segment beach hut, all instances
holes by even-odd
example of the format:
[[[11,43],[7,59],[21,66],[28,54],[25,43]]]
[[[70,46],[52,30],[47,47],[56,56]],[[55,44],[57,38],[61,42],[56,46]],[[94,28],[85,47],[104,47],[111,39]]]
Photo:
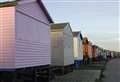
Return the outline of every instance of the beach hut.
[[[104,54],[103,58],[106,60],[107,60],[107,56],[105,48],[103,51],[103,56]]]
[[[90,64],[92,61],[92,44],[89,40],[88,46],[88,50],[89,60]]]
[[[84,37],[83,40],[83,62],[84,64],[88,64],[89,62],[89,42],[87,37]]]
[[[41,0],[10,0],[6,0],[2,2],[0,2],[0,82],[36,82],[36,80],[40,79],[41,75],[44,76],[44,74],[41,74],[43,70],[44,71],[48,71],[49,66],[51,63],[51,49],[50,41],[51,43],[50,32],[50,23],[54,23],[53,22],[51,18]]]
[[[97,50],[97,61],[100,62],[102,61],[102,50],[98,45]]]
[[[80,66],[81,63],[82,65],[83,57],[83,44],[82,46],[83,39],[82,35],[80,31],[76,32],[73,32],[73,44],[74,58],[74,64],[75,68],[79,68]]]
[[[96,63],[97,61],[97,47],[98,46],[94,45],[92,47],[92,59],[93,63]]]
[[[104,49],[102,48],[100,48],[101,52],[100,50],[101,59],[103,62],[106,58],[105,59]]]
[[[51,51],[52,49],[51,53],[52,57],[51,62],[52,66],[55,66],[61,69],[58,71],[62,74],[68,73],[69,72],[73,70],[74,59],[73,52],[73,37],[71,27],[69,23],[61,23],[57,24],[52,24],[51,27]]]
[[[104,48],[103,53],[104,57],[103,55],[104,60],[107,60],[106,51]]]

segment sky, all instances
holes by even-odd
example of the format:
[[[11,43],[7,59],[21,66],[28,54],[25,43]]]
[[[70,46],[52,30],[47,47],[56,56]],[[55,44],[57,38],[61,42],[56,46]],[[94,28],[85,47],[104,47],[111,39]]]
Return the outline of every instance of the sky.
[[[68,22],[69,22],[73,31],[81,31],[83,35],[83,37],[85,37],[87,36],[88,38],[92,43],[97,45],[101,47],[109,50],[120,51],[120,38],[119,15],[119,4],[120,4],[118,0],[43,0],[44,3],[49,12],[55,23]]]
[[[14,0],[0,0],[0,2],[11,1],[16,1]]]
[[[119,9],[119,4],[120,4],[119,0],[42,0],[44,3],[51,16],[55,23],[58,23],[69,22],[73,31],[81,31],[83,35],[83,37],[88,37],[88,38],[92,43],[97,45],[106,49],[117,51],[120,51],[120,29],[119,25],[120,23],[119,18],[120,20],[119,14],[120,16]],[[0,2],[7,1],[13,1],[11,0],[0,0]]]

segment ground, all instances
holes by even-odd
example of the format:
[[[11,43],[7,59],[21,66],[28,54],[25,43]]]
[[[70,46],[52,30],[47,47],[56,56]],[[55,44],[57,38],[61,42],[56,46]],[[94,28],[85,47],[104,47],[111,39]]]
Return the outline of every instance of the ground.
[[[120,82],[120,59],[114,59],[110,61],[109,61],[106,66],[106,69],[103,74],[104,74],[105,78],[104,77],[102,82]]]
[[[75,70],[74,72],[67,74],[66,75],[57,77],[56,79],[51,82],[95,82],[95,80],[99,78],[100,72],[100,70]]]
[[[97,79],[98,81],[101,74],[101,70],[104,68],[105,64],[106,63],[98,63],[96,64],[82,65],[81,65],[80,69],[74,70],[74,71],[63,76],[55,77],[57,78],[50,82],[96,82]]]

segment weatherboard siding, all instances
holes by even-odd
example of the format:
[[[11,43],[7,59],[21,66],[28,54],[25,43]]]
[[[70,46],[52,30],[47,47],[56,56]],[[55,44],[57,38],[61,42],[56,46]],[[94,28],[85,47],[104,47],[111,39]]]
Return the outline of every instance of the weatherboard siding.
[[[74,63],[73,50],[73,44],[72,46],[73,42],[73,36],[69,25],[68,24],[68,23],[64,25],[64,23],[59,25],[55,24],[52,26],[56,28],[53,29],[52,27],[51,32],[51,47],[52,51],[51,53],[52,57],[51,62],[52,60],[52,65],[60,66],[64,66],[73,64]]]
[[[74,60],[78,60],[78,38],[77,37],[73,37],[73,43],[74,55]]]
[[[38,3],[29,3],[31,4],[26,4],[18,6],[17,5],[16,12],[16,43],[16,68],[28,67],[35,66],[46,65],[51,63],[51,56],[50,52],[51,54],[50,47],[50,26],[45,16],[42,11],[37,4]]]
[[[51,58],[51,63],[52,65],[56,65],[59,66],[64,65],[64,55],[63,57],[64,53],[63,54],[64,50],[63,39],[63,31],[61,31],[55,30],[57,31],[52,31],[51,34],[51,51],[52,49],[51,53],[52,57]]]
[[[88,53],[90,58],[92,58],[92,45],[93,44],[89,43],[88,48]]]
[[[23,3],[16,5],[18,6],[10,7],[1,7],[0,10],[0,69],[7,69],[11,68],[15,69],[16,68],[31,67],[45,65],[51,64],[51,50],[50,45],[51,41],[50,32],[50,23],[47,18],[43,11],[37,3],[38,2],[33,1],[30,3]],[[21,2],[20,0],[19,2]]]
[[[47,24],[49,24],[49,22],[47,18],[42,10],[36,1],[32,1],[32,2],[20,4],[21,5],[17,6],[16,10],[24,14],[34,18],[37,20]]]
[[[15,60],[14,62],[15,58],[15,7],[3,7],[5,8],[0,8],[0,69],[9,68],[14,68],[15,64],[14,66]]]
[[[83,44],[82,44],[82,41],[79,36],[78,42],[79,41],[79,58],[80,58],[80,60],[83,60]],[[80,35],[79,35],[80,36]]]
[[[74,36],[73,41],[74,49],[73,47],[74,51],[74,60],[82,60],[83,58],[83,48],[82,41],[80,37],[80,33],[76,36]]]
[[[69,26],[70,25],[66,25],[66,27],[64,29],[64,38],[63,36],[64,40],[64,65],[69,65],[74,63],[73,49],[73,37],[72,32]]]

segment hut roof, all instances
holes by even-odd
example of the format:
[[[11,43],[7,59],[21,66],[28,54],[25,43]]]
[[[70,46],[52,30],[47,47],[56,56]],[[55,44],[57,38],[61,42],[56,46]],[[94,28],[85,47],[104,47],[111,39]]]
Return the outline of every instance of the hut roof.
[[[53,21],[47,10],[44,5],[42,1],[43,0],[36,0],[36,1],[39,5],[40,7],[43,11],[47,18],[50,23],[53,23]],[[16,6],[17,5],[19,1],[22,1],[20,0],[16,0],[12,1],[2,2],[0,2],[0,7],[5,7]]]
[[[51,25],[51,29],[64,29],[68,23],[60,23],[56,24],[53,24]]]
[[[73,32],[73,36],[75,37],[78,36],[79,32],[80,33],[80,37],[82,41],[83,39],[83,35],[82,37],[81,31],[75,31],[77,32]]]
[[[73,36],[79,36],[77,35],[81,32],[73,32]]]
[[[67,21],[66,23],[62,23],[52,24],[51,27],[52,30],[56,30],[57,29],[62,30],[68,25],[71,31],[72,34],[72,30],[70,25]]]

